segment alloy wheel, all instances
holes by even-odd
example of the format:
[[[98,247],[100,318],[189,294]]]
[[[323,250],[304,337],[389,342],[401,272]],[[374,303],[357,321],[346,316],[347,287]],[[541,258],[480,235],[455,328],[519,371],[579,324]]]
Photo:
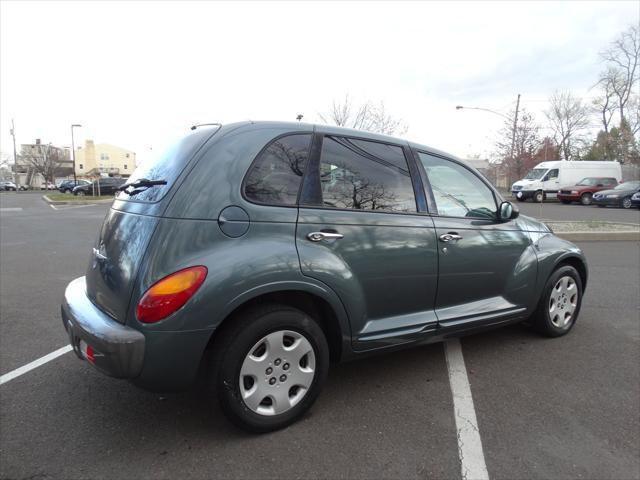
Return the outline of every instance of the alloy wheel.
[[[622,207],[626,209],[629,209],[631,206],[632,205],[631,200],[630,198],[624,198],[622,202]]]
[[[255,413],[267,416],[278,415],[288,411],[301,401],[312,385],[316,370],[316,359],[312,345],[302,333],[289,330],[280,330],[271,333],[259,340],[249,351],[245,358],[240,371],[239,380],[240,393],[245,405]]]
[[[559,328],[565,328],[573,321],[575,312],[578,306],[579,294],[577,286],[575,281],[572,277],[567,275],[560,278],[554,286],[551,292],[548,308],[549,316],[553,325]]]
[[[590,205],[592,202],[592,196],[590,193],[586,193],[581,196],[581,201],[582,205]]]

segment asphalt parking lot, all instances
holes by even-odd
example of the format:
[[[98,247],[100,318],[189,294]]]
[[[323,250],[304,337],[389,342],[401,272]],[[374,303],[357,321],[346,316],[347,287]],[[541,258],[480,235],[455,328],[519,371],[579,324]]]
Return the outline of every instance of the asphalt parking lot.
[[[313,409],[301,422],[273,434],[253,436],[234,429],[198,392],[164,395],[143,392],[130,384],[103,376],[69,353],[0,386],[0,478],[461,478],[452,396],[442,343],[332,367],[327,385]],[[640,245],[636,242],[582,242],[589,263],[590,279],[578,324],[569,336],[551,340],[542,338],[518,325],[462,339],[462,345],[488,473],[491,479],[560,478],[617,479],[640,478]],[[68,343],[59,315],[59,300],[68,281],[84,273],[94,239],[108,206],[60,206],[54,211],[36,194],[0,194],[0,374],[6,374]],[[522,213],[547,219],[640,222],[639,212],[553,204],[520,204]]]

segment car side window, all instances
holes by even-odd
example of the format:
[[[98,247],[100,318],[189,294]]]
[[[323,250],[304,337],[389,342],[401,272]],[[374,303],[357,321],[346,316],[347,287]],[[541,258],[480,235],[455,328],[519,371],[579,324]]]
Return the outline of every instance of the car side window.
[[[323,140],[320,165],[320,175],[323,206],[333,208],[374,211],[399,212],[408,213],[417,211],[414,192],[408,165],[402,148],[394,145],[351,138],[334,136],[326,136]]]
[[[546,176],[547,180],[550,180],[558,178],[559,169],[553,169],[549,171]]]
[[[274,205],[295,205],[302,178],[306,167],[312,134],[293,134],[275,140],[260,153],[252,165],[244,183],[244,192],[247,199],[259,203]]]
[[[469,170],[458,163],[428,154],[419,151],[419,157],[424,167],[435,198],[438,214],[443,216],[462,217],[470,217],[496,220],[497,208],[493,193],[483,181]]]

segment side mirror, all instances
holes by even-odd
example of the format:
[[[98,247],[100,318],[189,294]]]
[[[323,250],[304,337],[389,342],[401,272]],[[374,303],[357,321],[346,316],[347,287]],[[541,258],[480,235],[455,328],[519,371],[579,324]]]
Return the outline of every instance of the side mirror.
[[[499,220],[504,222],[515,219],[519,216],[519,209],[509,202],[506,201],[501,203],[498,212],[499,216]]]

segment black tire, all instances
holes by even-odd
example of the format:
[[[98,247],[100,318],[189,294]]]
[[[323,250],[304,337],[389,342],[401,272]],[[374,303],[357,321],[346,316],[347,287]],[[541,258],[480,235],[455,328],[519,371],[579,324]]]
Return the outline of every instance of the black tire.
[[[328,344],[322,329],[315,320],[300,310],[286,305],[271,304],[251,308],[229,320],[228,327],[223,329],[217,337],[214,343],[209,393],[217,398],[225,415],[236,425],[245,430],[256,433],[265,433],[283,428],[299,420],[312,405],[321,391],[327,375],[330,361]],[[245,358],[259,341],[267,335],[278,330],[290,330],[301,334],[312,345],[315,358],[315,374],[310,387],[297,404],[281,414],[266,416],[253,411],[245,403],[240,392],[240,372]]]
[[[68,194],[72,193],[72,190],[70,189],[65,189],[63,193]]]
[[[588,192],[583,194],[582,194],[580,198],[580,201],[582,205],[587,205],[587,206],[592,204],[592,194]]]
[[[566,205],[570,204],[572,202],[569,200],[561,200],[561,204],[562,203]]]
[[[558,337],[567,334],[575,324],[579,315],[582,301],[583,288],[581,279],[579,274],[575,268],[569,265],[562,265],[552,273],[546,283],[544,288],[536,310],[530,320],[531,323],[536,330],[543,335],[550,337]],[[564,277],[569,277],[573,279],[577,292],[576,306],[568,323],[561,327],[556,325],[552,320],[549,310],[551,295],[555,286]]]
[[[524,202],[527,200],[523,197],[516,197],[516,200],[519,202]]]
[[[626,197],[621,201],[620,206],[625,209],[630,209],[632,205],[631,199],[630,197]]]
[[[544,192],[540,191],[538,191],[534,193],[533,198],[534,203],[541,203],[545,200],[545,196]]]

